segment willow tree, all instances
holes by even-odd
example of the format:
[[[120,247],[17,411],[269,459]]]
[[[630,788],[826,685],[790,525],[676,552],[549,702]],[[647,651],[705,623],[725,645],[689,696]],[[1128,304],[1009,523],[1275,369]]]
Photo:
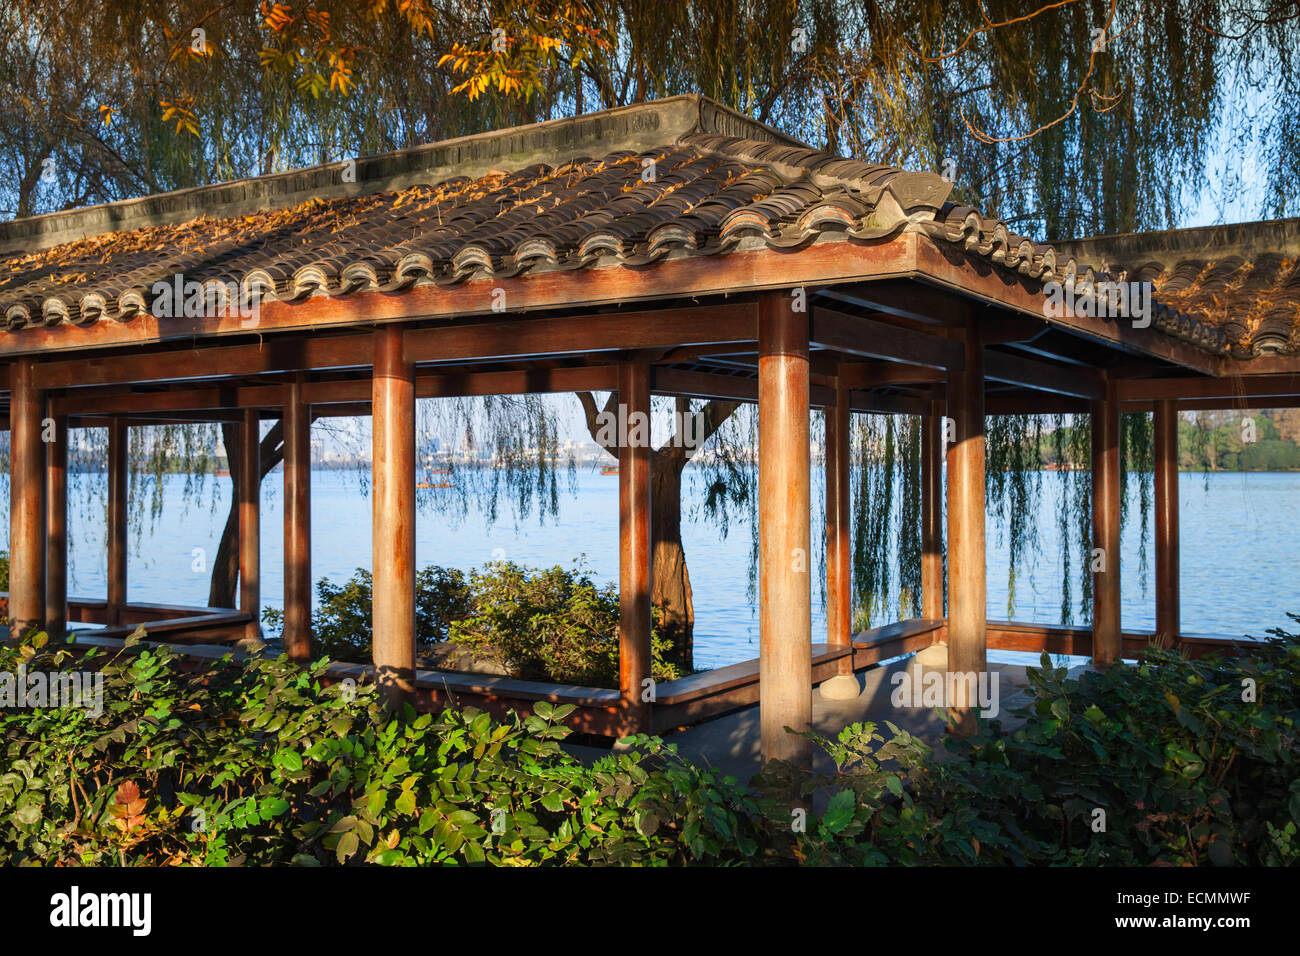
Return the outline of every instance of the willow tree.
[[[542,0],[498,0],[477,6],[446,0],[316,0],[292,5],[251,0],[163,0],[87,5],[69,0],[14,0],[0,8],[0,152],[13,174],[0,182],[0,208],[23,215],[313,164],[680,93],[701,92],[807,141],[865,161],[941,171],[954,180],[956,197],[1044,239],[1175,226],[1206,185],[1213,147],[1230,134],[1248,148],[1219,150],[1227,199],[1248,155],[1264,157],[1269,191],[1256,199],[1263,214],[1284,215],[1300,209],[1300,124],[1293,106],[1300,91],[1300,8],[1289,0],[1047,0],[1035,7],[1006,0],[957,5],[941,0]],[[1078,436],[1068,423],[991,422],[989,458],[1009,463],[1008,480],[994,478],[989,500],[1009,522],[1014,563],[1035,538],[1019,507],[1036,492],[1022,446],[1043,434]],[[693,617],[685,561],[671,559],[682,470],[660,459],[662,597],[672,627],[688,631]],[[711,474],[707,501],[743,503],[748,476],[739,459]],[[539,457],[526,468],[506,436],[507,478],[471,482],[488,508],[509,482],[548,467]],[[900,486],[868,486],[893,501],[910,502],[910,431],[894,435]],[[535,427],[540,412],[497,400],[476,407],[505,426]],[[233,596],[234,549],[223,545],[213,566],[212,597]],[[1082,536],[1085,495],[1071,484],[1071,526]],[[720,428],[732,412],[724,402],[693,408]],[[263,472],[278,462],[278,439],[263,443]],[[1079,564],[1064,570],[1080,582],[1080,606],[1089,583]],[[877,520],[879,505],[867,505],[860,520]]]

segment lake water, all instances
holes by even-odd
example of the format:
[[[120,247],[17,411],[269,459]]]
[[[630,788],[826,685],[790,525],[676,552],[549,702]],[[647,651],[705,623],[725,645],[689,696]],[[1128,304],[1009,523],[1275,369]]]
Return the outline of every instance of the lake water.
[[[1193,474],[1180,476],[1183,620],[1185,633],[1262,636],[1267,628],[1288,624],[1285,611],[1300,611],[1300,558],[1294,542],[1300,523],[1300,474]],[[469,569],[500,557],[530,566],[570,564],[581,555],[599,582],[617,580],[617,478],[580,470],[576,498],[562,494],[560,517],[540,525],[535,515],[517,526],[508,517],[492,526],[476,514],[451,522],[436,501],[417,516],[417,561]],[[211,479],[200,503],[184,504],[184,476],[168,476],[162,513],[129,555],[128,588],[130,600],[206,605],[209,574],[203,564],[215,555],[229,500],[229,478]],[[717,667],[758,656],[757,619],[749,593],[750,532],[747,526],[734,527],[725,539],[706,519],[686,519],[683,532],[696,609],[696,659],[699,667]],[[327,576],[340,581],[371,562],[371,500],[362,493],[356,474],[319,470],[312,475],[312,580]],[[1061,477],[1050,472],[1043,476],[1041,555],[1019,571],[1015,619],[1048,624],[1060,623],[1061,577],[1055,519]],[[102,505],[70,506],[71,595],[102,598],[105,593]],[[282,500],[279,470],[263,482],[262,604],[282,606]],[[1123,616],[1125,628],[1154,629],[1154,580],[1141,576],[1136,506],[1123,538]],[[1007,618],[1007,554],[994,523],[989,524],[989,617]],[[92,489],[102,486],[103,476],[72,475],[69,498],[98,503]],[[820,607],[814,607],[814,640],[825,640],[825,617]],[[820,507],[820,488],[814,487],[814,509]]]

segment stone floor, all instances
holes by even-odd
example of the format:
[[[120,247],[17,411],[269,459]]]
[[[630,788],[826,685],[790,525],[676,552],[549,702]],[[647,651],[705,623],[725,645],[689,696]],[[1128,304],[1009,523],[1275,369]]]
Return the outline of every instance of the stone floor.
[[[902,681],[894,675],[906,672],[911,681],[929,672],[943,673],[946,667],[946,647],[939,645],[893,663],[856,674],[861,692],[851,700],[825,700],[817,689],[813,693],[812,728],[825,737],[833,737],[844,727],[855,722],[873,721],[887,738],[886,720],[937,746],[944,733],[943,721],[933,707],[894,707],[890,700],[894,690]],[[679,753],[693,762],[711,765],[743,782],[748,780],[761,768],[759,708],[755,706],[667,735],[664,739],[677,745]],[[989,664],[990,675],[997,674],[999,712],[996,716],[1008,727],[1014,720],[1008,711],[1025,703],[1024,689],[1028,686],[1025,667],[1008,664]],[[593,760],[606,751],[591,747],[565,747],[580,757]],[[814,769],[823,773],[834,769],[828,757],[816,751]]]

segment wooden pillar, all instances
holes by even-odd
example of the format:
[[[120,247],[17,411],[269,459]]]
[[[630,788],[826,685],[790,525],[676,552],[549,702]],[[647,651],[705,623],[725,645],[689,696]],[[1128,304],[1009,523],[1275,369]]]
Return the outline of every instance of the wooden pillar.
[[[983,353],[977,325],[973,322],[966,329],[963,370],[950,373],[948,384],[948,414],[954,429],[953,441],[948,451],[948,674],[977,676],[986,670],[986,576],[985,427]],[[949,680],[954,721],[960,732],[973,731],[977,702],[969,698],[969,680]]]
[[[1175,401],[1163,400],[1154,404],[1154,459],[1156,618],[1157,639],[1176,647],[1180,636],[1181,619],[1180,608],[1178,422],[1177,407]]]
[[[373,570],[373,658],[380,691],[388,707],[396,707],[414,692],[416,649],[415,603],[415,378],[413,365],[404,358],[402,328],[393,324],[376,330],[372,390],[373,442],[372,460],[373,500],[372,548]]]
[[[1115,397],[1113,382],[1108,384],[1106,398],[1092,403],[1091,412],[1093,518],[1093,662],[1103,668],[1119,659],[1121,650],[1120,579],[1120,512],[1119,405]]]
[[[261,470],[260,443],[260,415],[258,409],[245,409],[240,432],[240,443],[237,451],[239,464],[239,608],[242,613],[251,615],[252,619],[246,627],[246,639],[260,639],[260,492]]]
[[[107,553],[107,617],[109,625],[117,625],[121,622],[122,609],[127,602],[129,456],[129,436],[127,419],[115,415],[110,421],[108,432],[108,513],[106,521]]]
[[[792,310],[794,299],[787,291],[762,292],[759,309],[759,485],[760,717],[763,760],[781,759],[807,769],[811,764],[811,746],[799,734],[808,729],[811,716],[811,590],[810,585],[809,314]]]
[[[922,617],[937,620],[944,618],[943,549],[942,458],[944,451],[943,424],[945,404],[941,399],[930,402],[930,412],[922,417],[921,490],[922,554],[921,583]]]
[[[41,434],[44,407],[41,394],[33,382],[34,365],[30,359],[20,358],[11,366],[10,417],[11,439],[10,566],[9,604],[10,637],[19,640],[32,629],[42,627],[44,608],[45,516],[43,512],[45,452]]]
[[[649,429],[650,406],[650,369],[645,363],[626,363],[619,366],[618,395],[622,420],[629,424],[619,430],[619,503],[620,687],[625,714],[625,734],[650,731],[651,709],[645,682],[652,678],[651,629],[651,453]],[[633,427],[644,416],[644,429]]]
[[[46,423],[50,440],[46,444],[45,501],[46,510],[45,603],[45,620],[47,631],[52,635],[65,634],[67,629],[67,490],[68,422],[66,415],[48,415]]]
[[[820,693],[826,699],[855,699],[861,691],[854,673],[852,653],[850,524],[850,391],[836,383],[835,405],[825,407],[826,557],[826,589],[827,641],[830,646],[848,648],[850,653],[836,662],[836,675],[820,685]]]
[[[294,380],[286,385],[283,410],[284,556],[284,622],[282,638],[285,652],[293,660],[309,660],[311,655],[310,482],[310,407],[303,396],[304,380],[299,374]]]

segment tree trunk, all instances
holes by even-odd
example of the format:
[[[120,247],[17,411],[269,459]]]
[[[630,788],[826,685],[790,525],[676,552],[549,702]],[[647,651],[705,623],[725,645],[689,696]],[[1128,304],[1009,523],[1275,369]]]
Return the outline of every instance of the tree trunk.
[[[239,511],[239,491],[243,478],[240,468],[239,453],[239,424],[222,423],[222,434],[232,481],[232,493],[230,507],[212,568],[208,603],[209,607],[237,608]],[[278,421],[262,440],[260,448],[260,473],[257,477],[259,487],[262,478],[281,462],[283,456],[282,425]]]
[[[694,620],[692,590],[681,537],[681,494],[682,472],[686,462],[685,456],[665,454],[661,452],[652,456],[652,604],[660,609],[659,635],[673,644],[666,657],[688,673],[693,669],[693,628]]]
[[[681,536],[681,486],[683,470],[692,457],[738,407],[740,402],[714,399],[694,414],[693,441],[689,444],[679,432],[651,456],[652,486],[652,604],[661,611],[657,633],[673,643],[666,659],[688,670],[693,669],[693,596]],[[605,442],[599,422],[600,413],[591,392],[578,392],[591,437],[617,459],[617,448]],[[689,398],[677,397],[676,408],[680,428],[691,415]],[[617,392],[612,392],[607,400],[604,413],[615,414],[618,404]]]

